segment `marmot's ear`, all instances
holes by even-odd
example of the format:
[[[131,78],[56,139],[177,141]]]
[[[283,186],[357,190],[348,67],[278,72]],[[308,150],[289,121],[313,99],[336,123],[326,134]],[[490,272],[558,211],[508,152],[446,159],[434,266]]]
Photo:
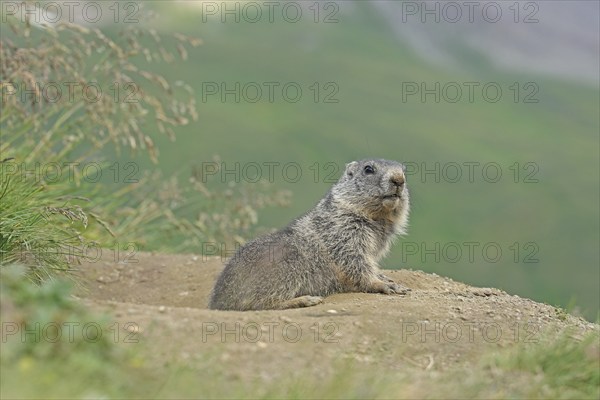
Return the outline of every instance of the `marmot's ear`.
[[[351,163],[346,164],[345,173],[348,177],[353,177],[356,172],[358,164],[359,163],[355,161],[349,162]]]

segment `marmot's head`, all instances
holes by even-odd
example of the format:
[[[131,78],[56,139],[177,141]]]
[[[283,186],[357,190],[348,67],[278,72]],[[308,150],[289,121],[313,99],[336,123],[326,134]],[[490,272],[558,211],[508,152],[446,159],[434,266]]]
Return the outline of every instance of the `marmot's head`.
[[[409,205],[409,193],[407,187],[404,165],[394,161],[379,159],[366,159],[359,161],[354,161],[347,164],[344,173],[331,191],[333,198],[342,204],[376,219],[387,218],[400,223],[399,230],[403,229],[407,221]]]

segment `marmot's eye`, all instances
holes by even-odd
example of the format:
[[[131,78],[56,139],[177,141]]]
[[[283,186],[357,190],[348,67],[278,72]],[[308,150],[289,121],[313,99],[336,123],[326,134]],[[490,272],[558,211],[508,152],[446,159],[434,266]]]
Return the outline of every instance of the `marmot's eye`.
[[[366,165],[364,168],[365,175],[366,174],[374,174],[375,172],[375,171],[374,167],[370,165]]]

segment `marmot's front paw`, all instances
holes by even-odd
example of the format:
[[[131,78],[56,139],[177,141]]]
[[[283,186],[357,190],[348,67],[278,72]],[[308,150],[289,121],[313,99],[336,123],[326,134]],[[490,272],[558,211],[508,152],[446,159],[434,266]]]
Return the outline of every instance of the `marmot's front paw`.
[[[393,282],[388,283],[391,292],[386,294],[406,294],[411,291],[411,289],[405,286],[396,283],[392,281]]]
[[[405,294],[411,290],[411,289],[404,286],[396,283],[391,280],[387,282],[381,281],[377,281],[373,283],[369,291],[377,293],[392,294]]]

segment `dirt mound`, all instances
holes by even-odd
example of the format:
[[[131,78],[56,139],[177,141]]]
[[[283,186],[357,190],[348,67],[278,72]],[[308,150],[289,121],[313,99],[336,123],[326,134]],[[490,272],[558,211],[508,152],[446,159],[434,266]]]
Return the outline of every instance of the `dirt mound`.
[[[491,288],[476,288],[433,274],[410,270],[386,271],[387,276],[413,289],[408,295],[384,295],[360,293],[337,294],[326,298],[323,304],[309,308],[275,311],[234,312],[208,310],[207,305],[210,290],[223,265],[221,259],[192,255],[172,255],[141,253],[128,262],[118,262],[107,257],[99,261],[84,263],[77,271],[83,283],[77,295],[92,307],[109,313],[121,327],[129,332],[128,338],[148,343],[154,349],[152,362],[162,365],[176,360],[194,367],[223,368],[223,376],[241,379],[257,377],[267,381],[319,364],[318,375],[328,374],[335,364],[349,359],[366,365],[374,363],[390,369],[411,367],[432,370],[443,370],[459,363],[469,363],[488,347],[504,347],[520,342],[536,342],[545,333],[571,328],[575,336],[596,329],[596,325],[565,313],[561,310]]]

